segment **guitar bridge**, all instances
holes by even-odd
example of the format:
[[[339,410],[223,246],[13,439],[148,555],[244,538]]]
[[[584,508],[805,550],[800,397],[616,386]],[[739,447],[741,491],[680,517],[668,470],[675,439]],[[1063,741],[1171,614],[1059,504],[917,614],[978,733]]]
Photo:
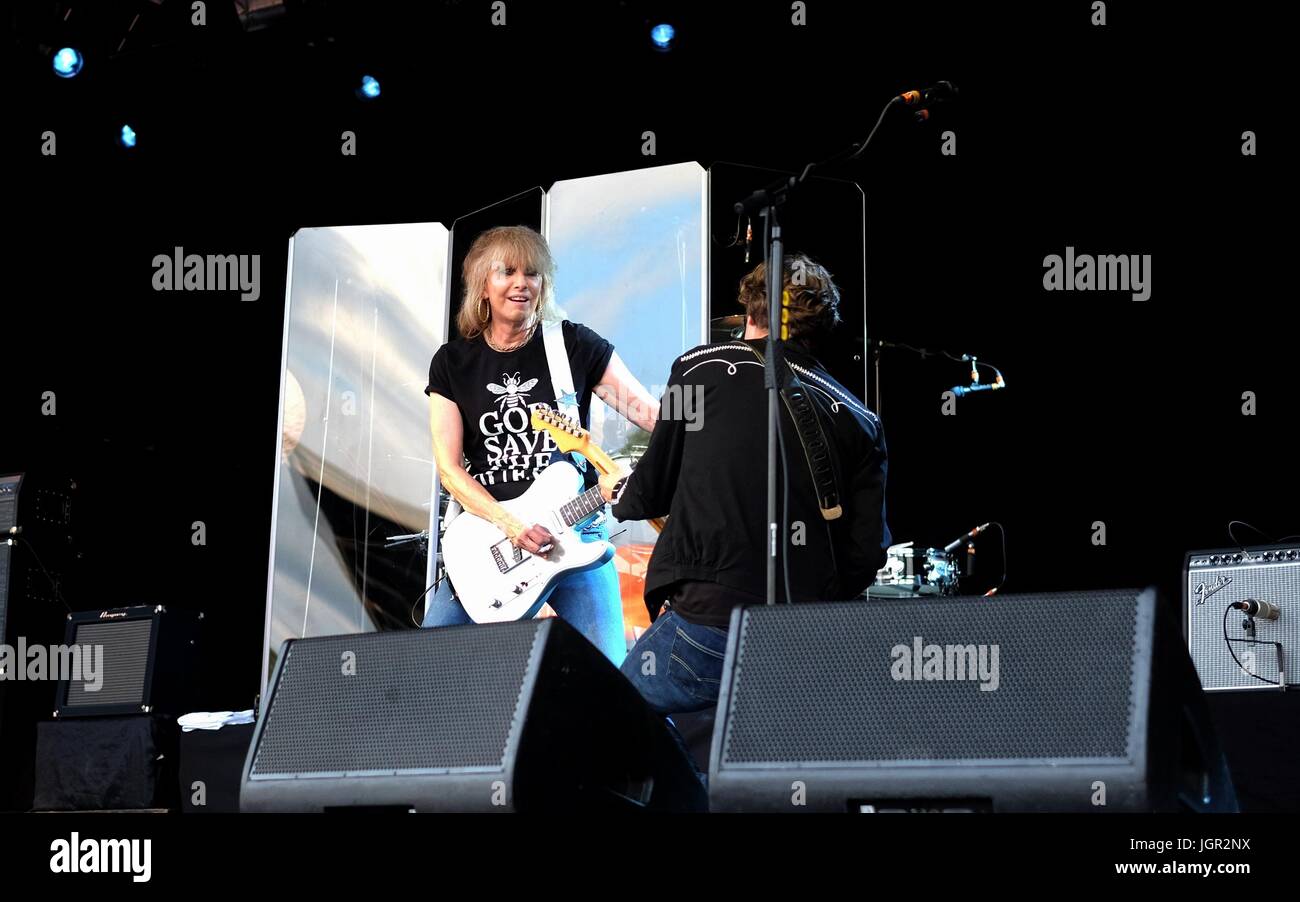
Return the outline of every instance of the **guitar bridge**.
[[[507,537],[489,548],[494,561],[500,573],[504,574],[523,563],[527,556],[523,550],[513,545]]]

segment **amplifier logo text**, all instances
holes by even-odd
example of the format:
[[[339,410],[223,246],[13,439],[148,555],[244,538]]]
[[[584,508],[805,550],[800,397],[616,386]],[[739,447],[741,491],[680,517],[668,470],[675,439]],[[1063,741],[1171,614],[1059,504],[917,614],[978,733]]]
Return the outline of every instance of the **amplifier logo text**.
[[[1230,576],[1221,576],[1216,579],[1215,584],[1208,586],[1203,582],[1197,585],[1195,592],[1198,599],[1196,603],[1199,606],[1204,604],[1206,600],[1230,584],[1234,579]]]

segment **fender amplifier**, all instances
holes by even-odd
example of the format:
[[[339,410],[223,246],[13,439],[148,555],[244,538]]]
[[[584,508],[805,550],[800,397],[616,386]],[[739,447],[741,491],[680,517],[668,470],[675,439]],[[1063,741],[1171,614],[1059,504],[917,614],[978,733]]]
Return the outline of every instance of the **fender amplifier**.
[[[1193,662],[1205,690],[1268,689],[1297,684],[1297,668],[1286,663],[1300,653],[1300,544],[1255,546],[1190,552],[1185,558],[1183,583],[1186,639]],[[1252,616],[1233,605],[1253,601],[1261,603],[1260,612]]]

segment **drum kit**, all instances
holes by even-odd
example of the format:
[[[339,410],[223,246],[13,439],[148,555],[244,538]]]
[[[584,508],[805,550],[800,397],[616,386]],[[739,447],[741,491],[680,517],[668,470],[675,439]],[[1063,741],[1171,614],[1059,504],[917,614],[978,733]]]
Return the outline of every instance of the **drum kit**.
[[[868,598],[892,598],[957,594],[960,574],[954,554],[936,548],[916,549],[912,541],[888,547],[885,565],[877,572],[876,582],[866,592]]]

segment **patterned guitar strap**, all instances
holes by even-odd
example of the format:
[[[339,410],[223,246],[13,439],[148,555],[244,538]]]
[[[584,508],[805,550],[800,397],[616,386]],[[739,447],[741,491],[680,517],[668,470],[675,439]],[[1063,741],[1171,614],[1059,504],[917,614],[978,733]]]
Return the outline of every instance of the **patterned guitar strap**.
[[[795,426],[818,498],[819,507],[824,520],[831,521],[843,516],[838,485],[839,463],[834,449],[827,440],[808,391],[787,360],[786,365],[787,382],[780,390],[780,395]],[[746,347],[766,366],[765,356],[746,342]]]

